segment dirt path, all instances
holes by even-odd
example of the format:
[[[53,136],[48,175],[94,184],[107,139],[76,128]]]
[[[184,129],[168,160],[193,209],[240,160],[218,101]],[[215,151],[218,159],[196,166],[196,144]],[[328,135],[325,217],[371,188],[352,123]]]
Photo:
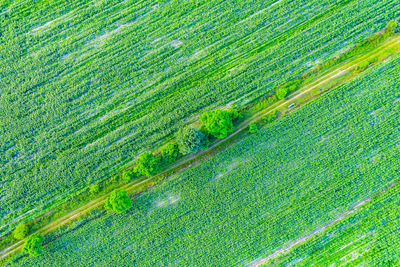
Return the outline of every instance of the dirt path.
[[[289,95],[286,100],[282,100],[267,108],[258,112],[248,119],[243,122],[229,135],[224,139],[219,140],[207,149],[195,154],[183,158],[162,172],[153,177],[147,178],[143,177],[137,180],[120,187],[120,189],[124,189],[129,192],[141,185],[158,177],[168,174],[175,169],[174,174],[178,173],[195,164],[207,157],[218,151],[218,147],[225,143],[235,140],[242,131],[246,130],[251,122],[257,122],[265,116],[270,113],[281,108],[317,88],[324,84],[328,83],[334,79],[347,73],[359,64],[376,56],[376,54],[387,49],[392,48],[400,44],[400,37],[396,37],[388,40],[378,48],[363,56],[359,57],[352,61],[344,64],[336,69],[324,75],[307,85]],[[36,232],[45,234],[83,215],[93,209],[102,205],[110,193],[108,193],[91,201],[85,205],[54,221]],[[0,260],[17,251],[23,247],[23,240],[16,243],[0,252]],[[311,236],[325,229],[327,225],[336,222],[332,221],[325,225],[306,236],[289,244],[292,247],[297,244],[302,242]],[[273,254],[278,255],[287,249],[283,248]],[[264,262],[273,257],[272,255],[264,259]]]

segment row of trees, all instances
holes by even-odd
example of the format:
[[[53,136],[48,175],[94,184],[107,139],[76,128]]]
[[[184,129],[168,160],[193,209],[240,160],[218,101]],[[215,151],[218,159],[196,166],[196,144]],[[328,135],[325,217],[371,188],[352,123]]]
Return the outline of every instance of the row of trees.
[[[163,165],[173,163],[181,156],[187,155],[198,151],[209,143],[209,140],[213,138],[221,139],[226,138],[228,134],[232,132],[234,127],[233,124],[234,120],[240,116],[239,112],[235,110],[224,110],[218,109],[204,112],[200,116],[201,127],[198,129],[189,126],[179,129],[175,135],[176,141],[171,142],[160,149],[160,153],[157,155],[147,152],[140,155],[135,162],[135,168],[124,172],[121,177],[123,181],[129,182],[133,177],[144,176],[151,177],[160,171]],[[370,44],[379,43],[380,40],[392,35],[398,30],[398,24],[394,21],[390,21],[383,32],[369,38],[349,51],[342,55],[342,57],[350,56],[355,53],[360,53],[364,46],[369,46]],[[268,97],[268,103],[270,104],[283,99],[290,93],[299,89],[304,82],[302,78],[298,78],[287,82],[276,89],[275,94]],[[106,202],[106,207],[115,211],[119,212],[125,208],[131,206],[122,204],[129,199],[126,193],[118,191],[110,196],[110,202]],[[264,122],[269,122],[277,116],[276,112],[272,112],[264,118]],[[249,133],[254,133],[258,131],[258,126],[254,123],[249,123]],[[336,58],[327,65],[321,65],[327,67],[340,59]]]
[[[159,153],[155,155],[149,152],[142,153],[135,161],[135,167],[131,170],[127,170],[121,175],[121,179],[126,182],[130,181],[133,177],[137,177],[141,175],[150,177],[161,171],[163,165],[170,164],[174,162],[181,156],[197,152],[201,149],[213,138],[222,139],[234,130],[233,121],[241,115],[235,110],[214,110],[204,112],[200,117],[201,126],[199,130],[190,126],[179,129],[175,136],[176,140],[168,143],[160,149]],[[43,246],[42,248],[43,236],[40,234],[33,234],[29,236],[29,228],[26,224],[22,223],[15,228],[12,234],[16,240],[22,240],[26,238],[25,242],[24,251],[30,255],[35,256],[43,253]],[[121,213],[132,207],[132,202],[128,195],[126,190],[121,190],[115,189],[105,201],[105,208],[113,211],[117,213]],[[92,184],[89,189],[92,194],[98,193],[100,189],[98,184]],[[257,127],[253,122],[249,128],[249,132],[257,132]]]
[[[173,163],[181,156],[197,152],[201,149],[208,143],[210,138],[224,139],[229,133],[233,131],[233,121],[240,116],[236,110],[214,110],[204,112],[200,117],[201,127],[197,129],[190,126],[187,126],[178,130],[175,136],[176,140],[168,143],[162,147],[157,155],[149,152],[142,153],[135,161],[135,167],[131,170],[125,171],[121,176],[122,180],[127,182],[134,177],[143,176],[150,177],[160,172],[163,166]],[[126,191],[124,190],[114,190],[105,201],[105,208],[115,212],[120,213],[131,207],[132,203]],[[251,130],[254,131],[254,125]]]
[[[26,238],[25,243],[23,250],[26,253],[33,256],[39,255],[43,253],[43,246],[42,248],[43,237],[42,235],[37,233],[32,235],[28,236],[30,231],[29,227],[25,224],[21,223],[16,226],[16,227],[12,234],[13,238],[17,240],[22,240]]]

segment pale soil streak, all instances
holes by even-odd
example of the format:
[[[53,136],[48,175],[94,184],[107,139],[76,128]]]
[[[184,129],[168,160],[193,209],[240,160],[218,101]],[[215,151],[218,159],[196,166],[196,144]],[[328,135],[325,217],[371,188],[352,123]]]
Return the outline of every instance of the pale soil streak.
[[[253,267],[254,266],[259,266],[266,263],[267,261],[277,257],[286,252],[295,246],[299,244],[304,242],[311,237],[323,231],[329,226],[341,220],[346,216],[352,213],[362,206],[371,200],[369,199],[362,201],[356,205],[351,208],[351,209],[344,212],[334,219],[317,228],[313,231],[310,233],[303,236],[298,239],[293,241],[286,245],[282,248],[274,252],[266,257],[259,260],[249,265],[249,266]]]

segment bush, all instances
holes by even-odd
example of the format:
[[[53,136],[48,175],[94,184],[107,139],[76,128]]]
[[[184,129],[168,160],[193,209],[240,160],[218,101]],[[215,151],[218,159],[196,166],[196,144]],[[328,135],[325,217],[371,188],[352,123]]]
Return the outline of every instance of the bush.
[[[276,102],[277,100],[277,99],[276,95],[271,95],[273,96],[269,96],[267,101],[268,101],[269,104],[272,104]]]
[[[303,82],[303,80],[302,78],[298,78],[287,82],[276,90],[276,95],[279,100],[284,99],[287,95],[287,94],[295,91],[299,89]]]
[[[136,164],[135,171],[139,174],[144,175],[148,177],[150,177],[154,175],[159,172],[160,168],[160,160],[157,156],[156,158],[152,153],[146,152],[145,152],[138,157],[135,162]]]
[[[384,34],[387,36],[390,36],[397,32],[397,26],[398,26],[396,21],[392,20],[393,21],[389,21],[386,26]]]
[[[256,123],[252,122],[249,124],[249,133],[256,133],[258,131],[258,127],[257,127]]]
[[[273,110],[273,111],[269,113],[269,114],[264,117],[263,118],[264,123],[268,123],[272,121],[277,117],[278,113],[278,111],[277,110]]]
[[[29,231],[29,230],[28,226],[23,223],[19,223],[21,224],[18,224],[12,234],[13,236],[16,240],[20,240],[24,239],[27,235]]]
[[[32,256],[36,256],[42,254],[43,252],[42,241],[43,243],[43,236],[40,234],[36,234],[29,236],[26,241],[23,250],[26,254],[27,253]]]
[[[202,128],[208,133],[213,135],[214,137],[222,139],[226,137],[228,133],[233,131],[233,119],[236,114],[226,110],[213,110],[211,111],[207,111],[200,115],[200,120],[202,124]]]
[[[123,172],[121,176],[122,181],[126,183],[133,179],[135,177],[135,173],[131,170],[127,170]]]
[[[181,154],[185,155],[196,152],[200,149],[201,149],[204,143],[205,136],[204,135],[200,130],[187,126],[187,127],[179,129],[176,135],[177,143],[179,147],[179,150]]]
[[[177,143],[175,142],[171,142],[167,144],[167,145],[160,149],[160,151],[163,161],[167,163],[170,163],[175,162],[179,155],[179,147]]]
[[[90,185],[89,190],[92,195],[93,195],[97,194],[100,190],[99,185],[97,183],[93,183],[95,184]]]
[[[118,213],[120,213],[126,210],[132,206],[132,202],[127,193],[125,190],[114,190],[110,195],[105,201],[105,208],[108,209],[112,210]]]
[[[287,88],[285,87],[279,87],[278,89],[277,87],[276,93],[276,97],[280,100],[285,98],[288,92]]]

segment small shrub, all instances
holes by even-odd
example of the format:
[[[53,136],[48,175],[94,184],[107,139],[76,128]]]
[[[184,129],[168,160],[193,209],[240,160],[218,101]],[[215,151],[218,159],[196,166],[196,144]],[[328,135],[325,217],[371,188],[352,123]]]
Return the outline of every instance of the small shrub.
[[[280,100],[285,98],[288,92],[287,88],[285,87],[279,87],[278,89],[277,87],[276,94],[277,99],[279,99]]]
[[[27,235],[29,231],[29,230],[28,226],[23,223],[19,223],[21,224],[18,224],[12,234],[13,236],[16,240],[20,240],[24,239]]]
[[[135,177],[135,173],[131,170],[127,170],[123,172],[121,176],[122,181],[125,183],[129,182],[130,181]]]
[[[179,147],[177,143],[175,142],[170,142],[162,148],[160,150],[161,155],[164,162],[169,163],[176,161],[176,160],[179,156]]]
[[[204,112],[200,116],[200,120],[202,124],[202,128],[206,131],[205,132],[210,134],[217,138],[222,139],[226,137],[228,133],[233,132],[233,120],[238,114],[225,110],[213,110]]]
[[[263,119],[264,123],[268,123],[272,121],[277,117],[278,113],[278,111],[277,110],[273,110],[273,111],[266,115]]]
[[[257,127],[256,123],[252,122],[249,124],[249,131],[247,132],[252,133],[256,133],[258,131],[258,127]]]
[[[93,195],[97,194],[100,190],[99,184],[97,183],[93,183],[95,184],[90,185],[89,190],[92,195]]]

